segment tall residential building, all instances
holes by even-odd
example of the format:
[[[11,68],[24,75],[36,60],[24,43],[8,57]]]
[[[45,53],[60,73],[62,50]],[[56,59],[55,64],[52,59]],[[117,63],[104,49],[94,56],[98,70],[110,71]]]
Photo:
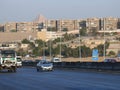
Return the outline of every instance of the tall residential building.
[[[86,19],[80,19],[82,20],[78,20],[78,24],[79,26],[78,25],[79,29],[85,29],[86,27]]]
[[[18,23],[17,24],[17,32],[28,32],[39,31],[37,30],[38,28],[38,23],[28,22],[20,22]]]
[[[91,32],[98,31],[100,27],[99,19],[100,20],[99,18],[88,18],[86,21],[87,32]]]
[[[7,22],[4,26],[5,33],[6,32],[16,32],[17,30],[17,23],[15,22]]]
[[[120,29],[120,18],[118,18],[117,27],[117,29]]]
[[[60,33],[48,31],[45,29],[43,29],[39,32],[37,32],[37,39],[40,39],[44,41],[53,40],[57,38],[62,36],[62,34]]]
[[[50,30],[51,29],[55,29],[52,31],[57,31],[57,20],[46,20],[45,24],[46,30],[47,28],[49,32]]]
[[[60,32],[60,28],[62,31],[68,31],[75,30],[79,29],[78,25],[78,21],[76,20],[57,20],[57,27]]]
[[[2,24],[0,24],[0,32],[4,32],[4,25]]]
[[[109,17],[107,18],[102,18],[101,21],[101,30],[113,30],[117,29],[118,19],[118,18]]]

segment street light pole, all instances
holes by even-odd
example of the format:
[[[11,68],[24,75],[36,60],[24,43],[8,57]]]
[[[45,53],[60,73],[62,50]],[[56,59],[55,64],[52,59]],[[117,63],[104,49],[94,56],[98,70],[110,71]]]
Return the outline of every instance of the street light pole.
[[[105,21],[106,23],[105,19],[103,19],[103,23],[104,27],[103,25],[104,29],[103,27],[104,33],[104,61],[105,59],[105,55],[106,57],[105,52],[105,48],[106,50],[105,45],[106,42],[105,37],[105,28],[106,30]]]
[[[50,61],[51,59],[51,55],[52,57],[51,52],[51,45],[52,47],[51,43],[52,44],[51,40],[52,42],[51,38],[52,40],[51,32],[50,30]]]
[[[60,25],[60,61],[61,59],[61,41],[62,33],[61,35],[62,24],[62,20],[61,18]]]
[[[80,34],[80,30],[79,33],[79,57],[81,62],[81,40],[80,37],[81,39]]]

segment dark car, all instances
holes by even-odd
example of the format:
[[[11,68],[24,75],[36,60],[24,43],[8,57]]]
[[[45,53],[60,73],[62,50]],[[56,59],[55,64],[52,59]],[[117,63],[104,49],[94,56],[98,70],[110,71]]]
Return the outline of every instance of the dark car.
[[[109,62],[113,63],[117,62],[116,59],[108,58],[110,59],[105,59],[104,62]]]

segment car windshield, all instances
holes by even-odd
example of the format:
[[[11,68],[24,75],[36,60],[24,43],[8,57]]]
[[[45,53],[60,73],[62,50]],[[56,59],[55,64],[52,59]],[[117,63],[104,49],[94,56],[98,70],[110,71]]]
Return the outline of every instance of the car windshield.
[[[45,64],[49,64],[50,62],[45,60],[41,60],[39,63]]]
[[[21,58],[17,58],[17,62],[21,62],[22,61]]]
[[[5,50],[7,51],[2,51],[1,53],[2,57],[8,58],[15,57],[15,52],[13,51]]]
[[[44,62],[41,63],[43,64],[49,64],[51,62],[46,61]]]
[[[55,61],[59,61],[59,59],[55,59]]]

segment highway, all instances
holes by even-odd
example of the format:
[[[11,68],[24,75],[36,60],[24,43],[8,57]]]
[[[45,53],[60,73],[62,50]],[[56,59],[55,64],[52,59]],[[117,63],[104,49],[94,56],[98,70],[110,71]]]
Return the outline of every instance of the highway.
[[[46,72],[38,72],[37,73],[36,68],[32,67],[25,67],[23,68],[19,68],[16,73],[12,73],[4,71],[0,72],[0,90],[120,90],[120,73],[110,73],[87,71],[75,70],[71,70],[55,69],[54,71]]]

